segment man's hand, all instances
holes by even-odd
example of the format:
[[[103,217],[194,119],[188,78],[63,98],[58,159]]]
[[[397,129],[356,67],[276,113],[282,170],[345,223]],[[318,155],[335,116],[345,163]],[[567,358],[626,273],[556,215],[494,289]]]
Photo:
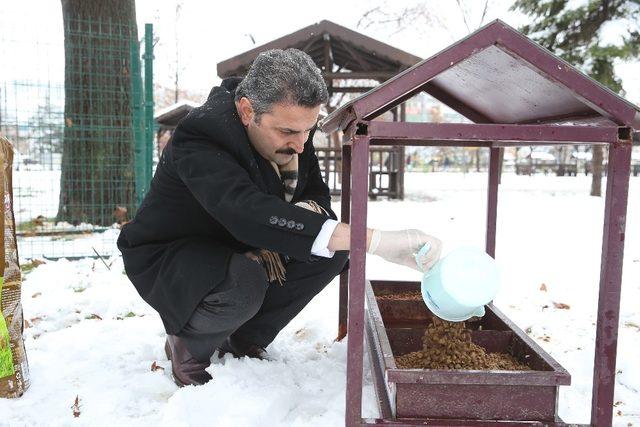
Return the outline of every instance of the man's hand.
[[[377,255],[390,262],[407,266],[422,272],[428,271],[439,259],[442,249],[442,241],[419,230],[413,229],[408,230],[388,231],[373,230],[371,241],[367,252],[374,255]],[[416,260],[416,255],[423,246],[428,243],[430,244],[430,249]]]

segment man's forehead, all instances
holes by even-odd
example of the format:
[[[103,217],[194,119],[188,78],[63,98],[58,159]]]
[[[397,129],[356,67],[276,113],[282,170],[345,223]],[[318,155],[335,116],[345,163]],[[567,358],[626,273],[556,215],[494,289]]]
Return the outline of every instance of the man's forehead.
[[[269,118],[272,125],[294,130],[308,130],[312,128],[316,125],[318,118],[320,106],[314,107],[308,107],[293,105],[275,104],[269,113],[265,113]]]

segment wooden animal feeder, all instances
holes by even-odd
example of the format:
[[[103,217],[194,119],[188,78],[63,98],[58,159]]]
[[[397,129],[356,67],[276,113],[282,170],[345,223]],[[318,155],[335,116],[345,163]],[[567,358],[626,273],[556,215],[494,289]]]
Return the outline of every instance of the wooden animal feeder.
[[[502,313],[490,304],[483,319],[469,323],[472,342],[491,351],[506,351],[530,367],[528,371],[493,371],[402,369],[397,367],[394,357],[415,350],[431,315],[420,301],[401,301],[387,296],[419,289],[417,282],[367,281],[365,277],[365,256],[369,152],[371,146],[388,145],[488,147],[490,151],[486,237],[486,253],[495,256],[499,154],[504,146],[587,144],[601,144],[609,147],[599,300],[597,318],[591,425],[611,426],[627,198],[630,170],[632,131],[640,127],[640,114],[637,108],[502,22],[494,21],[466,38],[394,77],[337,110],[326,118],[321,125],[323,132],[344,131],[342,219],[352,225],[350,268],[340,279],[340,336],[348,335],[346,425],[457,425],[464,426],[515,425],[565,425],[557,416],[558,387],[570,383],[569,374]],[[394,108],[421,91],[425,91],[471,120],[471,124],[382,122],[372,119]],[[361,412],[363,355],[365,334],[372,365],[380,407],[381,419],[363,419]]]

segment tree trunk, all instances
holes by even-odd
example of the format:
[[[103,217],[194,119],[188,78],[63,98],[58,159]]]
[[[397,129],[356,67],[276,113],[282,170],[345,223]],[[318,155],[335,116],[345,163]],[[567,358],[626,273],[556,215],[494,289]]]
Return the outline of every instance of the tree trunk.
[[[601,187],[603,164],[603,147],[600,145],[594,145],[592,148],[592,175],[591,196],[601,196]]]
[[[130,212],[135,211],[134,145],[131,100],[131,45],[138,42],[134,0],[108,0],[98,1],[76,0],[62,0],[65,41],[65,120],[59,205],[57,220],[76,224],[83,222],[98,225],[109,225],[116,221],[113,214],[117,206],[124,207]]]

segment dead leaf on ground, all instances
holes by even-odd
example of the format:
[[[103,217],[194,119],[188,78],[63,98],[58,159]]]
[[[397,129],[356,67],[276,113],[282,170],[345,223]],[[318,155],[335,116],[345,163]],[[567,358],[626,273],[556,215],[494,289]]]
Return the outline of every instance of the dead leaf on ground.
[[[38,323],[43,320],[43,317],[38,316],[29,319],[30,326],[32,326]]]
[[[75,399],[74,403],[71,408],[72,408],[73,412],[73,416],[77,418],[78,417],[80,416],[80,407],[78,394]]]
[[[570,305],[560,302],[553,302],[554,307],[557,309],[570,309]]]
[[[156,361],[154,361],[151,366],[151,371],[156,372],[154,371],[160,370],[164,371],[164,367],[161,366],[156,363]]]
[[[633,322],[629,321],[624,323],[625,327],[630,327],[635,328],[639,330],[640,330],[640,325],[637,324]]]
[[[547,290],[546,284],[544,283],[542,283],[539,289],[541,291],[546,292]]]

